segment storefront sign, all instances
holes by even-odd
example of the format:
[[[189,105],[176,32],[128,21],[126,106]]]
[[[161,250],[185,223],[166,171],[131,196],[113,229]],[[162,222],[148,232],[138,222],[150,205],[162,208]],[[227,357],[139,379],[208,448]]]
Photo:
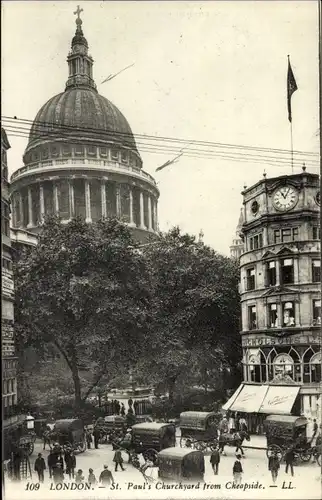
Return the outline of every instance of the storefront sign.
[[[14,283],[11,275],[6,273],[7,272],[3,271],[2,276],[2,292],[6,293],[10,295],[13,295],[14,289]]]
[[[285,345],[297,345],[302,344],[306,345],[313,344],[320,344],[320,340],[318,337],[314,337],[310,335],[294,335],[296,336],[272,337],[268,336],[256,337],[242,337],[242,347],[258,347],[262,346]]]

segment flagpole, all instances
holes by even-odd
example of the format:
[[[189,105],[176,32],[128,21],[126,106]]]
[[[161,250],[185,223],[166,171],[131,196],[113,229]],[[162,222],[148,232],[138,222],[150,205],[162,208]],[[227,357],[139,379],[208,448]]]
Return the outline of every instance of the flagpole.
[[[292,120],[290,123],[290,131],[291,147],[291,165],[292,173],[294,172],[293,157],[293,133]]]

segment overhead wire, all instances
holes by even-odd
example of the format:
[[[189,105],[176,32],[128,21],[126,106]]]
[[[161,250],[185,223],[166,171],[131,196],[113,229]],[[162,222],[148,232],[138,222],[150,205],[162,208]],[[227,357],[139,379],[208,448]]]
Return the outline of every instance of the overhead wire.
[[[188,143],[202,145],[206,145],[210,147],[216,147],[240,149],[261,151],[262,152],[271,152],[285,154],[290,154],[289,150],[274,148],[270,148],[254,146],[249,146],[233,144],[187,139],[159,136],[154,136],[146,134],[138,134],[130,132],[123,132],[111,130],[107,130],[103,131],[99,128],[87,127],[80,127],[78,126],[57,124],[40,120],[34,120],[4,116],[2,116],[2,122],[7,121],[15,123],[19,123],[32,126],[33,130],[38,128],[44,132],[45,132],[44,128],[49,127],[58,131],[75,131],[91,133],[114,133],[112,135],[124,137],[149,139],[157,141],[167,142]],[[308,151],[294,150],[293,154],[303,154],[307,156],[317,156],[317,153]]]

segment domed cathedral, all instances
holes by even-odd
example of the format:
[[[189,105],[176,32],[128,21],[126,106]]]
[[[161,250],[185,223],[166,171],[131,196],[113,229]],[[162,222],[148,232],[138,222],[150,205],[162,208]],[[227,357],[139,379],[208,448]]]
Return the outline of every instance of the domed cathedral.
[[[129,124],[120,110],[107,99],[98,93],[93,77],[93,60],[88,51],[88,44],[83,32],[79,9],[77,10],[76,30],[67,59],[69,73],[65,91],[49,99],[38,112],[31,128],[29,139],[23,158],[24,166],[16,171],[11,178],[13,228],[27,230],[36,234],[45,215],[58,214],[65,223],[76,216],[84,217],[87,222],[96,221],[103,217],[115,216],[132,228],[136,239],[142,241],[157,231],[157,204],[159,193],[154,178],[142,169],[142,160]]]
[[[229,410],[248,414],[250,428],[257,432],[267,414],[300,414],[321,420],[321,313],[320,234],[320,183],[318,175],[307,172],[304,165],[301,173],[271,178],[264,178],[242,192],[244,211],[241,231],[244,241],[244,250],[240,258],[240,286],[242,323],[241,340],[243,351],[243,383],[224,407]]]

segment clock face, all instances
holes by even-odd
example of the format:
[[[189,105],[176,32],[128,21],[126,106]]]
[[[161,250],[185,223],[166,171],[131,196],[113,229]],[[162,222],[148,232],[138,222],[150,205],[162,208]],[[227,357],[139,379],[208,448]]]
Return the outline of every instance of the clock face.
[[[276,209],[282,211],[286,211],[292,209],[296,204],[298,200],[298,193],[295,188],[286,185],[276,190],[273,195],[273,203]]]
[[[315,198],[317,204],[320,205],[320,191],[318,191]]]
[[[259,207],[259,205],[257,201],[255,199],[251,205],[251,210],[254,215],[257,214]]]

